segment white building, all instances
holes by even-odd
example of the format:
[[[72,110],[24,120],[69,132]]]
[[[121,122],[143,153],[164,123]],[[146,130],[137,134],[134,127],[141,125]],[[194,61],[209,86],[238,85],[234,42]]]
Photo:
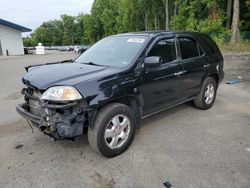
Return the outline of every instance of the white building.
[[[24,51],[22,37],[21,33],[24,32],[29,32],[32,30],[27,28],[8,21],[4,20],[0,18],[0,55],[20,55],[24,54]]]

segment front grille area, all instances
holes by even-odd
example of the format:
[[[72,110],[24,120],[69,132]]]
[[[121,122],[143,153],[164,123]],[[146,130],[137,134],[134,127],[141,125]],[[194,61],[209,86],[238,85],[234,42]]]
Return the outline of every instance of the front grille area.
[[[33,99],[29,99],[30,109],[31,112],[36,115],[40,116],[42,115],[41,112],[43,110],[40,104],[39,105],[39,100],[41,97],[41,93],[38,91],[34,91],[33,94],[34,97],[38,99],[38,100]]]
[[[43,109],[40,102],[40,99],[42,95],[42,93],[38,90],[28,87],[29,88],[24,88],[22,91],[23,95],[24,93],[24,98],[27,106],[28,106],[29,109],[28,110],[33,114],[39,116],[43,115],[42,114]]]
[[[25,103],[22,107],[31,114],[39,118],[39,122],[31,122],[37,127],[44,133],[56,139],[73,138],[82,134],[86,119],[83,110],[82,110],[86,104],[82,101],[70,101],[64,102],[46,101],[48,100],[42,101],[41,98],[43,91],[38,90],[28,86],[22,90],[22,94],[24,95]]]

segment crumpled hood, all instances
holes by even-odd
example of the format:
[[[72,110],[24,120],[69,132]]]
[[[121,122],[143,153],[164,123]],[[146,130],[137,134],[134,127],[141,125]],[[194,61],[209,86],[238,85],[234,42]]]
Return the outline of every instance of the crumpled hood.
[[[35,67],[31,67],[26,75],[24,76],[23,81],[26,84],[31,85],[41,90],[45,90],[49,87],[57,85],[68,85],[72,86],[81,82],[83,82],[92,79],[99,78],[106,75],[111,74],[116,72],[115,69],[109,67],[109,68],[105,67],[89,65],[76,63],[65,63],[61,64],[45,65]]]

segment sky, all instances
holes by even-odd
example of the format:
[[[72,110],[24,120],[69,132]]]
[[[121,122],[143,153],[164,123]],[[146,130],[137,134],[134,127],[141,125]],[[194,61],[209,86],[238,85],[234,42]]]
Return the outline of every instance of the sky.
[[[91,7],[94,0],[0,0],[0,18],[4,19],[34,30],[39,26],[45,21],[47,21],[55,19],[59,19],[61,14],[68,14],[74,16],[78,15],[80,13],[90,13]],[[30,33],[23,33],[23,36],[28,36],[26,35]]]

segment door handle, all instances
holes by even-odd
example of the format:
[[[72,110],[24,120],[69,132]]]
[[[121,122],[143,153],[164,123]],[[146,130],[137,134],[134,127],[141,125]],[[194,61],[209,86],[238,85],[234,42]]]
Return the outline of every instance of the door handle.
[[[206,64],[202,67],[206,68],[210,67],[210,64]]]
[[[173,76],[179,76],[187,72],[188,71],[181,71],[173,74],[175,75]]]

